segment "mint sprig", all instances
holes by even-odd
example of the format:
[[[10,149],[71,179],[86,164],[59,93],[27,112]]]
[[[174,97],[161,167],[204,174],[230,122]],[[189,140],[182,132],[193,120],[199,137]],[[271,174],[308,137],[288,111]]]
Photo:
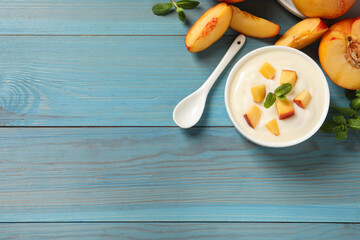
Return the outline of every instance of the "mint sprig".
[[[360,131],[360,118],[359,114],[360,108],[360,91],[359,89],[355,91],[349,90],[345,90],[345,95],[350,101],[350,108],[344,107],[340,107],[333,105],[329,107],[337,111],[341,115],[334,115],[332,120],[324,122],[321,128],[322,131],[326,133],[336,133],[336,140],[343,140],[347,139],[348,135],[348,130],[349,128]]]
[[[184,12],[184,9],[189,10],[187,9],[192,9],[196,7],[200,4],[200,2],[191,0],[181,0],[177,2],[173,0],[171,0],[171,3],[159,3],[155,4],[152,8],[152,10],[154,14],[159,16],[163,16],[169,13],[171,9],[176,8],[176,11],[178,15],[179,20],[184,22],[186,20],[186,16]]]
[[[269,108],[274,104],[277,98],[281,100],[286,100],[286,96],[292,89],[292,84],[288,83],[286,83],[281,85],[275,89],[274,93],[270,92],[267,95],[264,103],[264,107],[268,109]]]

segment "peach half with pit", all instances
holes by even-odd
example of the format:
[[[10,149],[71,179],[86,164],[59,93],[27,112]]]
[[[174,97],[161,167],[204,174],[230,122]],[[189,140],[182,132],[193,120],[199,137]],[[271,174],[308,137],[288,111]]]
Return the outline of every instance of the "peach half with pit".
[[[326,73],[333,82],[343,88],[350,89],[360,89],[360,17],[356,18],[346,19],[339,22],[330,27],[329,31],[322,37],[319,47],[319,57],[321,65]]]

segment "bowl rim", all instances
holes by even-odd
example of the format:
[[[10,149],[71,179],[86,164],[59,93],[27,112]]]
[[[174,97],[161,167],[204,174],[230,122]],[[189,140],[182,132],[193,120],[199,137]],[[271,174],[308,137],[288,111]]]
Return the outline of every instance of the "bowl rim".
[[[247,139],[252,142],[261,146],[268,147],[277,148],[288,147],[296,145],[305,141],[314,135],[318,131],[325,120],[328,113],[330,102],[330,92],[327,80],[324,73],[318,64],[310,57],[306,54],[296,49],[290,47],[282,46],[265,46],[254,50],[248,53],[240,59],[237,62],[231,70],[226,81],[224,99],[225,97],[225,104],[227,113],[231,121],[237,130],[239,132]],[[283,142],[269,142],[257,139],[246,132],[240,126],[236,121],[231,111],[229,101],[229,92],[230,86],[238,69],[240,68],[243,63],[247,61],[251,58],[260,53],[268,51],[275,48],[280,49],[286,51],[295,53],[303,57],[313,65],[314,65],[318,72],[323,85],[324,85],[324,96],[325,100],[321,115],[318,122],[314,126],[311,131],[306,134],[300,138],[289,141]]]

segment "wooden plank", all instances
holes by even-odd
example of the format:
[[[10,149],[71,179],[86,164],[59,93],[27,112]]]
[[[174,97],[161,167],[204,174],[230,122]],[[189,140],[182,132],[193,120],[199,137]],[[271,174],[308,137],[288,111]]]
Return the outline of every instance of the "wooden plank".
[[[318,134],[306,142],[294,147],[282,149],[262,148],[246,141],[232,128],[195,128],[188,131],[183,131],[177,128],[150,128],[3,128],[0,140],[0,222],[55,221],[206,221],[317,222],[360,222],[360,161],[360,137],[352,133],[347,141],[337,142],[333,136]]]
[[[113,239],[121,237],[121,239],[154,239],[158,240],[181,239],[238,239],[279,240],[306,239],[329,240],[351,240],[360,238],[360,228],[359,224],[340,224],[298,223],[30,223],[22,224],[17,223],[13,224],[0,224],[0,233],[3,239],[9,239],[43,240],[52,239],[80,239],[84,240],[89,239]]]
[[[1,37],[2,42],[0,54],[0,124],[4,126],[143,126],[173,126],[172,113],[173,109],[180,100],[198,88],[214,69],[233,40],[231,36],[223,38],[206,52],[194,55],[187,52],[183,36],[137,36],[101,37],[9,37]],[[231,124],[225,109],[223,93],[226,79],[231,68],[241,56],[259,47],[271,44],[272,40],[258,40],[249,38],[244,47],[221,76],[209,96],[209,101],[202,120],[198,125],[205,126],[222,126]],[[335,103],[341,103],[345,100],[342,89],[330,82],[332,98]],[[316,59],[317,55],[316,45],[304,50]]]
[[[185,35],[190,27],[201,15],[204,12],[217,3],[214,1],[201,1],[200,6],[192,10],[186,11],[188,22],[184,24],[178,20],[175,12],[163,17],[156,16],[152,13],[151,8],[159,0],[145,0],[129,1],[108,0],[104,1],[94,0],[64,0],[60,1],[52,0],[13,0],[13,1],[0,1],[0,24],[1,34],[5,34],[56,35],[153,35]],[[286,29],[299,20],[290,14],[274,1],[253,0],[238,4],[242,9],[276,22]],[[232,30],[227,34],[235,34]]]

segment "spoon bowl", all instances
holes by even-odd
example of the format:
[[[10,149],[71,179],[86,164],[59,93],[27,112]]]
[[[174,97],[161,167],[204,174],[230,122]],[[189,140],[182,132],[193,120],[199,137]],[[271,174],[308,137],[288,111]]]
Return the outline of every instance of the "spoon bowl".
[[[185,129],[194,126],[200,119],[203,113],[205,107],[207,96],[204,92],[199,89],[182,100],[175,108],[173,114],[173,118],[175,123],[180,127]]]
[[[200,120],[204,110],[208,94],[211,88],[219,76],[228,64],[244,44],[246,39],[244,35],[240,34],[234,41],[218,65],[210,76],[201,87],[178,103],[173,112],[173,119],[176,124],[180,127],[185,129],[190,128],[196,124]]]

